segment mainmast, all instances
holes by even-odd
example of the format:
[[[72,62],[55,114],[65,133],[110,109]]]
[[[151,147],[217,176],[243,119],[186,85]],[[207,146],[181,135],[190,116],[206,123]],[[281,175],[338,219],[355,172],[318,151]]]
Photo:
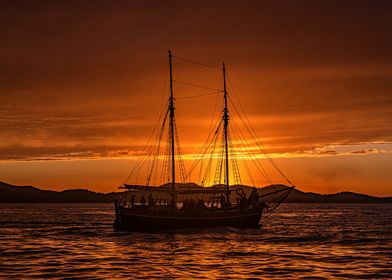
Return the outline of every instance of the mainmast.
[[[170,97],[169,101],[170,121],[170,126],[171,146],[171,160],[172,182],[172,186],[173,194],[174,196],[175,186],[175,141],[174,136],[175,138],[174,123],[174,105],[173,88],[172,67],[172,54],[170,50],[168,52],[169,57],[170,75]]]
[[[226,74],[225,63],[223,63],[223,71],[224,91],[224,111],[223,115],[224,127],[225,149],[225,163],[226,189],[226,195],[227,203],[229,203],[230,194],[229,177],[229,168],[228,147],[228,127],[229,117],[227,105],[227,99],[226,78]]]

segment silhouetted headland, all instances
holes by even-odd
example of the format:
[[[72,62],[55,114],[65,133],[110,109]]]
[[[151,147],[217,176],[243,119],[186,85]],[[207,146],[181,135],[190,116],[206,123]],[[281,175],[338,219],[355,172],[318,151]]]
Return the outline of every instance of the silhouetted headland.
[[[99,193],[84,189],[72,189],[61,191],[43,190],[36,187],[28,186],[17,186],[1,182],[0,183],[0,203],[110,203],[124,194],[124,192]],[[304,192],[294,189],[287,198],[285,202],[288,203],[392,203],[392,197],[378,197],[362,194],[350,192],[341,192],[334,194],[320,194],[309,192]]]

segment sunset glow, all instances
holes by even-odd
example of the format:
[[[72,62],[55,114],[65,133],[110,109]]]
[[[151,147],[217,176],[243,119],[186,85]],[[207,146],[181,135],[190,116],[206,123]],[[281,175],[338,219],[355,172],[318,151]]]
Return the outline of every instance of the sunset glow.
[[[219,67],[224,60],[227,66],[229,82],[228,93],[233,100],[238,99],[257,133],[272,157],[294,184],[303,191],[326,193],[351,191],[383,196],[392,196],[392,38],[390,34],[391,2],[360,2],[349,6],[337,1],[314,2],[311,6],[302,1],[273,2],[229,1],[223,6],[214,1],[181,5],[181,1],[98,2],[50,2],[43,4],[26,2],[19,7],[6,1],[0,4],[2,39],[0,57],[0,181],[22,185],[34,185],[48,189],[87,188],[95,191],[112,192],[124,181],[139,156],[167,100],[168,88],[167,50],[171,49],[175,54]],[[188,97],[212,92],[175,82],[176,116],[186,167],[196,158],[208,134],[213,114],[219,104],[219,93],[193,98]],[[222,89],[222,73],[213,69],[206,69],[175,60],[173,67],[174,80],[197,84],[214,89]],[[257,187],[269,184],[252,169]],[[277,183],[286,183],[273,171],[270,178]],[[233,105],[228,103],[234,120],[236,115]],[[257,150],[255,143],[251,143],[251,149]],[[261,151],[258,157],[266,161]]]

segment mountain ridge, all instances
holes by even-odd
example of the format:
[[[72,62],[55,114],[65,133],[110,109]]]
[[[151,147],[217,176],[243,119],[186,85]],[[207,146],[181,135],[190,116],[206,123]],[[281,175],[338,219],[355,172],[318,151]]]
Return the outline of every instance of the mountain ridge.
[[[17,186],[0,181],[0,203],[109,203],[120,197],[124,192],[118,192],[102,193],[96,192],[86,189],[67,189],[62,191],[46,190],[31,186]],[[344,191],[333,194],[319,194],[312,192],[304,192],[295,188],[287,198],[285,202],[288,203],[392,203],[392,197],[379,197],[347,191]]]

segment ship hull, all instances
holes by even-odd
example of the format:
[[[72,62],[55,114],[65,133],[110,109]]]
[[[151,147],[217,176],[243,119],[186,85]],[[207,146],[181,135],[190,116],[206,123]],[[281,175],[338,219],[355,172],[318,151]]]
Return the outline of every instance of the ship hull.
[[[152,231],[176,229],[193,229],[220,227],[257,227],[260,221],[263,210],[229,210],[225,211],[219,210],[209,212],[211,213],[195,214],[187,214],[179,212],[163,212],[137,211],[118,205],[116,207],[116,220],[114,226],[115,230],[140,231]]]

